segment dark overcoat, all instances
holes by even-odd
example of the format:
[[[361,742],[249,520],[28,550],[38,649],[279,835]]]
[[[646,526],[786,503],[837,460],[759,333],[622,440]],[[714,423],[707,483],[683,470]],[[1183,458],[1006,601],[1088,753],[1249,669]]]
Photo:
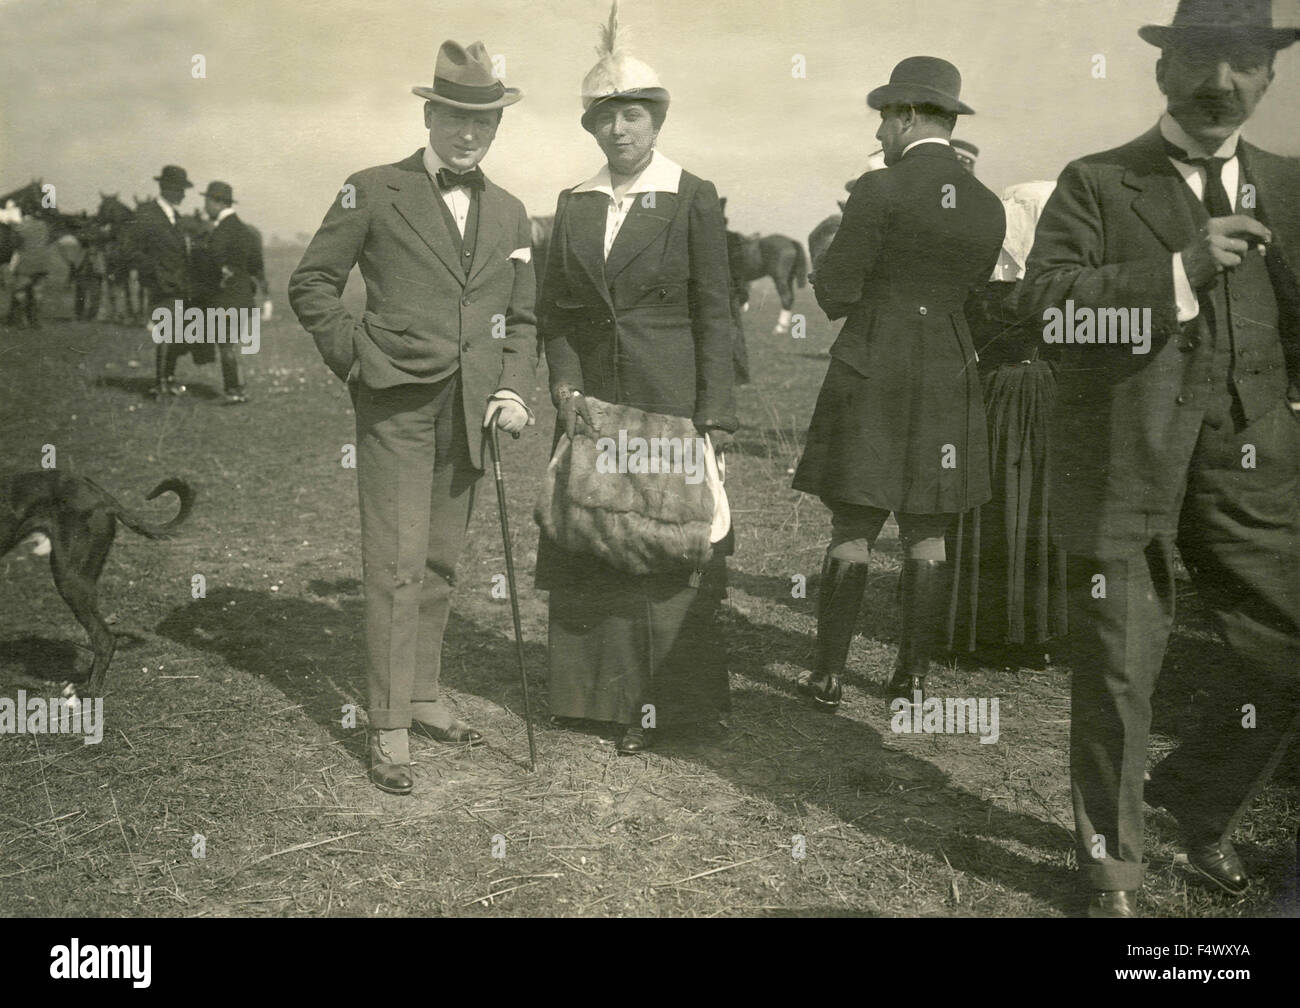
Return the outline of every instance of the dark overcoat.
[[[723,219],[715,186],[683,170],[677,193],[654,192],[652,201],[638,195],[605,260],[603,248],[608,197],[602,193],[565,191],[560,195],[538,310],[539,336],[544,342],[552,389],[563,382],[601,399],[648,411],[693,418],[698,428],[737,429],[733,387],[730,279]]]
[[[185,237],[179,222],[173,225],[155,200],[145,203],[137,209],[130,233],[141,285],[149,291],[154,303],[167,303],[177,299],[190,297],[189,254]]]
[[[1059,521],[1071,552],[1097,556],[1122,555],[1148,540],[1151,529],[1175,526],[1203,419],[1193,392],[1212,379],[1212,335],[1208,310],[1183,324],[1177,321],[1172,256],[1190,245],[1198,229],[1184,193],[1187,184],[1167,158],[1158,126],[1130,143],[1068,164],[1040,218],[1021,293],[1023,308],[1039,312],[1073,301],[1080,307],[1150,307],[1152,330],[1150,352],[1135,355],[1127,345],[1070,345],[1052,348],[1060,354],[1058,403],[1052,437],[1053,521]],[[1300,249],[1300,165],[1241,141],[1237,147],[1245,178],[1255,187],[1256,214],[1273,232],[1267,265],[1279,308],[1279,344],[1255,360],[1239,360],[1232,374],[1237,392],[1256,414],[1284,401],[1288,383],[1300,388],[1300,295],[1294,270]]]
[[[199,270],[200,296],[205,306],[224,308],[250,308],[254,305],[255,278],[262,269],[260,250],[253,234],[235,213],[221,219],[207,238],[202,255],[195,257],[202,263]]]
[[[1002,201],[961,166],[949,145],[924,142],[908,150],[894,166],[863,175],[847,202],[840,229],[816,270],[814,284],[818,302],[832,320],[847,318],[830,352],[832,360],[818,400],[793,486],[827,500],[915,514],[956,513],[989,500],[988,445],[977,359],[962,307],[971,289],[992,275],[1006,230]]]
[[[551,389],[565,383],[597,398],[647,411],[694,419],[697,428],[733,431],[738,427],[734,401],[729,267],[723,218],[715,186],[683,170],[676,193],[654,191],[652,200],[638,194],[605,260],[604,241],[608,197],[604,193],[563,191],[560,196],[538,303],[539,339],[544,342]],[[597,567],[600,561],[561,554],[543,535],[537,569],[537,586],[546,589],[557,567]]]

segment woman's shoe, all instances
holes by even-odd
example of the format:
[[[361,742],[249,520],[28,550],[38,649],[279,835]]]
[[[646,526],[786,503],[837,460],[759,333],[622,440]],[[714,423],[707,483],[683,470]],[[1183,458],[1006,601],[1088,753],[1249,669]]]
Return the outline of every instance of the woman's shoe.
[[[638,724],[626,728],[617,748],[619,755],[633,755],[643,752],[651,747],[650,730],[641,728]]]

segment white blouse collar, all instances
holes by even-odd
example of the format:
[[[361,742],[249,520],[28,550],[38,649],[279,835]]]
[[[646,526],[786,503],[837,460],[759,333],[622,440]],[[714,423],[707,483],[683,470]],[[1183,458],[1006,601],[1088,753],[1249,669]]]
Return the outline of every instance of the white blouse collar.
[[[624,195],[629,195],[648,192],[665,192],[677,194],[683,168],[655,149],[649,163]],[[604,165],[594,176],[574,187],[573,193],[590,192],[600,192],[613,199],[614,194],[608,165]]]

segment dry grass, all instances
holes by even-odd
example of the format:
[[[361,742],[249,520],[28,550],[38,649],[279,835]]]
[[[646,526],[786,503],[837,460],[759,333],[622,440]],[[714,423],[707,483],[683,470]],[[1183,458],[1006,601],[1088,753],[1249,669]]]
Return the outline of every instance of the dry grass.
[[[0,736],[0,912],[13,915],[849,915],[1056,916],[1075,912],[1065,751],[1069,718],[1067,673],[951,667],[939,679],[943,693],[1001,698],[1001,741],[985,747],[969,736],[894,736],[876,687],[894,656],[896,542],[887,536],[851,659],[846,704],[829,718],[799,703],[791,684],[811,655],[816,574],[829,522],[820,505],[789,490],[789,476],[824,368],[830,333],[803,293],[811,331],[805,343],[768,336],[777,306],[757,298],[747,325],[756,384],[740,391],[746,429],[728,475],[740,538],[726,620],[733,656],[733,713],[727,726],[689,737],[666,732],[650,755],[619,759],[610,733],[556,731],[546,724],[544,599],[530,588],[537,533],[530,518],[551,420],[504,450],[541,767],[529,774],[507,603],[490,597],[492,575],[505,569],[491,499],[476,509],[446,645],[444,679],[461,716],[483,728],[491,744],[473,751],[415,739],[416,794],[384,796],[365,781],[363,731],[341,726],[344,704],[364,705],[355,474],[339,465],[341,445],[353,440],[348,400],[285,311],[263,331],[263,352],[248,367],[252,404],[229,410],[198,394],[160,406],[143,401],[151,360],[144,333],[59,320],[41,334],[0,331],[0,413],[9,464],[34,467],[42,444],[56,444],[60,467],[86,472],[132,501],[162,475],[182,475],[200,486],[200,502],[183,539],[164,545],[121,534],[102,581],[103,605],[123,637],[109,682],[104,742],[88,747],[68,737]],[[1152,869],[1144,909],[1163,916],[1294,915],[1295,779],[1269,789],[1242,825],[1239,848],[1260,883],[1235,903],[1188,880],[1164,814],[1150,817]],[[0,560],[0,694],[43,688],[88,665],[81,632],[52,588],[44,560],[17,551]],[[1154,752],[1167,748],[1197,671],[1218,658],[1194,611],[1170,654]],[[790,597],[793,574],[809,578],[808,598]],[[181,376],[217,386],[216,368]],[[193,574],[207,578],[206,598],[191,597]],[[272,266],[283,279],[295,257],[282,255]]]

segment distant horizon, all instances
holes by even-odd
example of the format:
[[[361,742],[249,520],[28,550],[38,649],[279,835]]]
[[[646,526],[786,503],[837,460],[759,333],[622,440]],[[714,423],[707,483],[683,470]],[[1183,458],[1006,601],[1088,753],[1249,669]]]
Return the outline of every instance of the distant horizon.
[[[67,0],[0,2],[0,31],[24,44],[10,47],[0,73],[0,192],[39,177],[57,186],[60,210],[95,212],[99,191],[153,198],[160,166],[179,163],[196,184],[181,209],[194,210],[194,194],[214,178],[232,183],[240,215],[282,246],[310,237],[346,176],[362,168],[400,160],[425,143],[420,101],[409,88],[430,83],[437,47],[444,38],[483,42],[504,61],[504,81],[523,90],[525,99],[508,109],[483,169],[539,216],[552,214],[559,191],[592,175],[603,159],[579,123],[578,83],[593,61],[598,27],[608,15],[607,0],[561,0],[541,10],[521,0],[494,0],[430,17],[394,0],[328,0],[309,9],[199,0],[182,8],[152,0],[94,8]],[[866,92],[887,80],[896,61],[923,51],[952,60],[963,73],[962,96],[978,113],[960,120],[955,134],[981,147],[977,176],[998,194],[1015,182],[1056,178],[1069,159],[1122,144],[1153,126],[1165,104],[1153,78],[1158,51],[1136,35],[1142,23],[1170,23],[1176,0],[990,0],[976,9],[957,0],[914,0],[905,18],[886,0],[727,0],[707,7],[687,0],[623,0],[621,18],[631,31],[631,52],[654,67],[673,97],[658,146],[686,169],[717,184],[735,231],[786,234],[800,241],[845,198],[844,183],[864,170],[879,118],[865,106]],[[1300,156],[1300,45],[1279,53],[1275,81],[1244,132],[1250,141],[1277,154]]]

